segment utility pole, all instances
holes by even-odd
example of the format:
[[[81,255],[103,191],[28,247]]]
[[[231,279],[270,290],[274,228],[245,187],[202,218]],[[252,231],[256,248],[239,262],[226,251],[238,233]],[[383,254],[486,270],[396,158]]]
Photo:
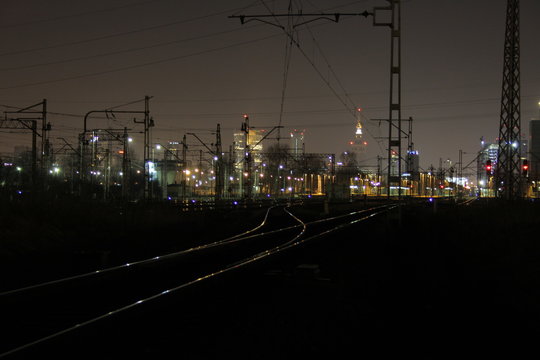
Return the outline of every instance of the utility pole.
[[[374,17],[374,26],[389,26],[391,30],[390,39],[391,43],[390,60],[390,86],[388,128],[388,170],[387,195],[390,199],[391,184],[397,184],[398,190],[398,198],[401,199],[402,158],[402,146],[401,135],[402,131],[401,124],[401,4],[400,0],[387,0],[390,4],[385,7],[374,8],[377,10],[391,12],[391,21],[377,22]],[[397,166],[396,171],[392,172],[392,154],[397,152]],[[397,121],[397,135],[393,134],[393,121]]]
[[[45,121],[43,117],[46,112],[45,102],[40,102],[40,103],[14,111],[8,111],[4,112],[5,116],[4,120],[0,120],[0,128],[9,129],[18,129],[29,130],[32,134],[31,167],[31,180],[32,196],[35,198],[38,189],[37,152],[37,136],[42,137],[42,147],[43,149],[45,145],[43,138],[46,134],[44,131],[50,130],[50,124],[43,126],[41,134],[38,132],[37,121],[41,121],[45,125]],[[43,185],[45,175],[44,172],[44,157],[43,151],[40,155],[40,165],[41,185]],[[31,110],[39,105],[43,106],[42,111]],[[14,118],[8,118],[7,114],[13,114],[17,116]],[[29,115],[29,117],[23,116],[21,115],[24,114]],[[44,186],[40,186],[41,191]]]
[[[213,165],[214,176],[217,178],[214,184],[214,195],[216,200],[220,198],[223,191],[222,168],[222,153],[221,136],[220,125],[218,123],[216,133],[216,143],[208,145],[198,136],[194,133],[187,133],[187,135],[191,135],[197,139],[208,151],[211,155],[214,162]],[[202,169],[202,149],[200,152],[200,161],[199,168]],[[184,136],[184,144],[185,142],[185,134]],[[214,146],[213,150],[210,146]],[[220,179],[218,180],[218,175]]]
[[[227,198],[231,198],[233,194],[234,175],[235,173],[235,163],[236,155],[234,141],[229,147],[229,155],[227,167],[228,171],[227,190]]]
[[[41,114],[42,120],[42,127],[41,132],[42,136],[41,149],[41,174],[44,183],[46,180],[46,174],[50,159],[50,151],[49,146],[50,148],[48,133],[51,129],[51,124],[47,122],[47,100],[43,98],[42,104],[41,102],[42,108]]]
[[[138,121],[133,118],[133,123],[141,123],[144,127],[144,146],[143,181],[143,198],[147,200],[148,188],[148,173],[146,169],[150,149],[149,144],[150,138],[149,129],[154,126],[154,122],[152,118],[149,117],[149,101],[151,97],[145,95],[145,107],[144,111],[135,111],[113,110],[109,109],[101,110],[92,110],[86,113],[83,120],[83,132],[79,134],[80,148],[80,165],[79,176],[80,180],[79,187],[79,194],[83,195],[83,189],[87,174],[86,161],[88,141],[85,137],[89,131],[87,127],[88,120],[90,115],[96,113],[110,114],[113,115],[116,113],[125,114],[141,114],[144,116],[143,121]],[[125,137],[124,142],[128,139]]]
[[[74,159],[78,159],[80,155],[78,150],[73,147],[65,138],[61,137],[57,137],[57,139],[62,140],[63,143],[61,147],[57,150],[52,151],[51,154],[52,156],[62,153],[67,154],[67,150],[71,151],[70,158],[70,179],[69,183],[70,187],[70,193],[74,195],[74,186],[75,172]]]
[[[370,120],[379,122],[384,121],[388,122],[389,129],[392,126],[396,132],[392,141],[388,140],[390,145],[391,142],[395,145],[399,143],[399,149],[401,149],[402,139],[404,137],[408,139],[407,152],[407,159],[403,158],[401,150],[396,151],[389,145],[389,153],[387,174],[393,173],[394,175],[393,180],[387,177],[388,181],[387,182],[387,196],[390,197],[390,188],[392,183],[397,184],[401,184],[402,172],[402,162],[405,161],[406,169],[407,172],[411,173],[413,144],[412,140],[413,128],[413,117],[401,121],[401,114],[399,114],[399,121],[394,121],[391,119],[385,119],[381,118],[371,119]],[[402,121],[409,121],[408,133],[404,131],[401,126]],[[401,186],[398,186],[398,198],[401,199]],[[392,160],[396,157],[397,166],[394,168]],[[379,137],[386,139],[392,139],[388,137]],[[392,133],[392,130],[388,131]]]
[[[48,159],[49,152],[48,133],[51,129],[51,124],[47,122],[47,99],[42,99],[44,100],[38,103],[19,110],[15,112],[6,112],[9,113],[17,113],[32,114],[36,114],[36,121],[41,121],[41,133],[38,135],[41,137],[41,141],[40,156],[39,155],[40,163],[40,175],[42,182],[42,186],[44,185],[46,174],[46,170]],[[35,108],[39,107],[40,105],[42,110],[36,110]],[[36,130],[37,132],[37,125]]]
[[[216,134],[215,153],[214,161],[216,161],[215,166],[214,174],[215,180],[215,201],[221,200],[223,193],[224,184],[223,165],[223,157],[221,137],[220,124],[217,124]]]
[[[443,164],[442,159],[441,157],[439,160],[439,168],[437,176],[438,182],[438,186],[439,196],[445,195],[444,194],[444,190],[440,187],[443,186],[444,182],[445,172],[443,168]]]
[[[245,188],[244,197],[247,199],[251,199],[252,188],[251,175],[251,165],[252,159],[249,142],[249,129],[250,131],[249,122],[249,117],[246,113],[244,116],[244,121],[241,126],[241,131],[243,131],[245,135],[244,146],[244,158],[245,170],[247,174],[246,184]],[[246,176],[243,173],[241,177],[242,179]]]
[[[334,199],[335,195],[335,154],[331,154],[330,158],[331,162],[331,186],[330,199]]]
[[[431,193],[431,197],[435,196],[434,195],[434,184],[435,186],[434,179],[434,168],[432,164],[430,167],[430,181]]]
[[[151,137],[150,130],[154,125],[153,119],[149,115],[150,112],[149,107],[149,103],[150,97],[145,95],[144,116],[143,121],[139,122],[134,119],[134,123],[143,123],[144,129],[144,144],[143,167],[143,199],[152,199],[152,195],[149,170],[147,168],[150,157],[150,139]]]
[[[182,165],[183,169],[182,174],[183,174],[182,189],[182,199],[183,205],[185,205],[186,195],[187,170],[187,166],[186,159],[188,146],[187,145],[186,138],[186,134],[184,134],[182,142]]]
[[[382,167],[382,158],[379,154],[377,157],[377,180],[378,184],[377,189],[377,196],[380,196],[381,194],[381,189],[382,177],[381,173]]]
[[[413,169],[412,158],[412,153],[414,150],[414,143],[412,142],[413,126],[413,118],[409,116],[408,122],[409,120],[409,126],[407,138],[408,143],[407,150],[407,172],[411,174],[411,178],[412,176]]]
[[[130,176],[131,168],[129,165],[129,144],[128,136],[127,127],[124,127],[123,137],[123,141],[122,166],[122,198],[128,201],[131,193],[130,188]]]
[[[504,60],[499,137],[498,157],[495,178],[495,191],[498,197],[507,200],[512,200],[523,197],[522,188],[522,176],[520,171],[521,155],[521,131],[520,108],[520,26],[519,17],[520,11],[519,0],[507,0],[506,29],[505,33]]]
[[[460,200],[463,196],[463,189],[464,183],[461,183],[461,187],[459,184],[460,181],[463,181],[463,152],[460,148],[459,153],[459,159],[458,174],[457,183],[456,185],[458,189],[458,197]]]

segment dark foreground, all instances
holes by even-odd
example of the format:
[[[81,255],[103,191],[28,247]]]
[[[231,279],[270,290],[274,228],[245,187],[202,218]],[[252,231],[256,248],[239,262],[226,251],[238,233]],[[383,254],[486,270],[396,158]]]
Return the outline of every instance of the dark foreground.
[[[50,353],[56,358],[126,358],[136,356],[150,358],[214,359],[228,357],[253,359],[336,358],[388,359],[406,356],[423,359],[466,358],[529,358],[534,352],[540,329],[540,250],[537,234],[540,222],[540,208],[537,204],[481,204],[470,207],[440,206],[435,214],[430,206],[405,206],[401,226],[394,217],[385,217],[343,232],[338,236],[318,241],[270,262],[262,263],[246,271],[227,274],[189,290],[176,293],[148,307],[137,309],[113,322],[89,327],[21,354],[22,358],[38,358]]]

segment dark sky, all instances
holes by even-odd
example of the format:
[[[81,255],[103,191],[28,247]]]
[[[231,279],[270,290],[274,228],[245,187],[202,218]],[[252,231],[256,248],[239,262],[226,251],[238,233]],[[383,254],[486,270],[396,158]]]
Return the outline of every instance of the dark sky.
[[[240,24],[239,20],[227,18],[234,14],[268,14],[262,0],[198,0],[186,1],[164,0],[100,0],[90,1],[56,0],[4,0],[0,18],[0,104],[21,107],[48,100],[49,119],[53,126],[51,140],[63,137],[75,143],[82,126],[82,116],[89,111],[115,107],[151,96],[150,109],[156,125],[153,137],[154,142],[180,140],[185,132],[193,132],[210,141],[211,132],[220,122],[224,146],[232,143],[232,133],[240,127],[243,113],[250,114],[251,126],[271,127],[279,123],[283,86],[286,40],[281,29],[261,23]],[[402,6],[403,118],[414,117],[414,142],[420,153],[422,167],[438,166],[439,159],[457,161],[460,148],[465,152],[464,161],[473,160],[481,136],[491,142],[498,136],[506,4],[505,0],[404,0]],[[385,155],[386,141],[374,139],[387,135],[387,124],[366,120],[388,117],[389,60],[390,38],[389,29],[372,26],[371,19],[350,17],[337,23],[320,21],[298,28],[300,49],[293,47],[287,79],[282,126],[306,130],[306,152],[337,153],[344,151],[355,130],[355,117],[348,111],[357,106],[362,107],[370,148],[367,163],[374,165],[377,154]],[[522,0],[521,7],[522,130],[527,135],[528,121],[539,114],[540,76],[538,37],[540,33],[540,1]],[[386,4],[385,0],[294,0],[295,7],[301,7],[304,13],[321,11],[359,12]],[[2,132],[0,152],[12,151],[14,142],[28,142],[29,136]],[[136,127],[126,118],[119,116],[117,120],[91,119],[91,127]],[[286,12],[289,0],[264,1],[275,13]],[[143,102],[117,108],[121,110],[143,110]]]

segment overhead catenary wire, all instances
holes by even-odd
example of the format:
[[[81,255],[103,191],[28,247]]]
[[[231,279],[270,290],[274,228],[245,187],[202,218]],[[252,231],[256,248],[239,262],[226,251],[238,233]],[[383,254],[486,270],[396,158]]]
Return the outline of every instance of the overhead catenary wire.
[[[282,29],[289,39],[291,44],[294,43],[304,57],[316,72],[326,85],[332,92],[336,98],[340,101],[347,111],[351,115],[356,119],[357,113],[355,104],[348,95],[341,82],[331,67],[328,61],[314,37],[308,26],[309,33],[311,33],[312,37],[329,68],[332,69],[332,73],[344,92],[347,99],[352,103],[352,107],[345,101],[331,84],[314,62],[300,45],[298,41],[294,39],[294,35],[292,31],[293,26],[289,26],[286,28],[280,23],[275,14],[264,2],[264,0],[261,0],[276,22],[277,26]],[[376,141],[380,150],[383,151],[379,139],[375,136],[366,128],[367,131],[371,138]],[[291,12],[291,7],[289,7],[289,15]]]
[[[272,34],[266,36],[222,46],[203,50],[192,53],[170,57],[142,63],[106,70],[83,74],[48,80],[32,82],[24,84],[15,85],[0,87],[0,90],[5,90],[22,88],[43,85],[79,79],[104,75],[151,66],[153,66],[197,56],[202,55],[246,45],[255,43],[273,38],[279,37],[281,34]],[[325,25],[324,23],[319,26]]]
[[[331,74],[332,74],[338,85],[341,89],[346,99],[349,100],[351,108],[355,108],[358,104],[352,100],[344,86],[331,65],[327,57],[319,43],[316,38],[309,25],[305,24],[306,27],[315,46],[325,62]],[[311,4],[310,0],[307,2]]]
[[[215,32],[208,34],[164,42],[153,44],[146,46],[142,46],[126,49],[101,53],[75,57],[67,59],[23,65],[1,68],[0,71],[12,71],[29,69],[39,67],[64,64],[80,61],[84,61],[123,54],[152,49],[187,42],[220,36],[231,33],[240,31],[242,29],[232,29],[225,31]],[[251,27],[256,27],[261,25],[254,25]]]
[[[73,14],[38,20],[23,22],[12,24],[8,24],[0,25],[0,29],[7,29],[17,27],[25,27],[33,25],[59,21],[62,20],[70,19],[87,16],[114,11],[123,10],[127,8],[130,8],[153,3],[165,1],[169,0],[147,0],[139,2],[116,6],[90,11],[81,12]]]
[[[219,47],[182,55],[156,60],[148,62],[101,71],[65,77],[57,79],[40,81],[17,85],[2,87],[0,87],[0,90],[4,90],[28,87],[42,85],[86,78],[109,74],[123,71],[130,70],[156,65],[188,58],[200,55],[207,54],[236,47],[258,42],[261,41],[276,37],[277,35],[273,34],[268,36],[227,45]]]
[[[309,25],[305,24],[306,27],[310,35],[312,40],[326,64],[331,74],[332,74],[338,85],[341,89],[345,97],[349,102],[350,107],[355,110],[352,111],[353,117],[359,116],[363,117],[362,113],[359,114],[356,110],[357,106],[357,102],[353,101],[348,92],[334,70],[316,38]],[[377,139],[377,137],[372,134],[369,128],[365,127],[366,132],[375,140],[380,150],[383,151],[381,144],[381,140]],[[346,106],[345,102],[343,100],[344,106]]]
[[[286,92],[288,77],[292,55],[292,48],[293,40],[286,38],[285,44],[284,63],[283,67],[282,86],[281,98],[277,132],[277,138],[278,144],[281,137],[280,133],[283,119],[284,111],[284,107]],[[289,18],[288,20],[286,33],[291,33],[293,28],[292,19]],[[260,0],[261,2],[270,13],[274,13],[263,0]],[[288,10],[289,14],[292,12],[292,2],[293,1],[289,0]],[[278,19],[274,17],[279,26],[283,28]]]
[[[133,30],[104,35],[87,39],[73,41],[38,47],[18,50],[2,53],[0,53],[0,57],[24,54],[34,52],[78,45],[125,36],[151,31],[168,27],[190,23],[213,17],[229,14],[233,11],[247,9],[244,7],[240,8],[226,10],[180,20]]]
[[[285,99],[288,80],[289,71],[292,57],[292,44],[293,44],[291,40],[286,39],[285,46],[285,56],[283,74],[283,79],[281,99],[279,121],[277,130],[278,134],[278,143],[280,139],[280,133],[283,120]],[[288,31],[292,31],[293,28],[291,19],[289,19],[287,26]],[[289,13],[292,12],[292,4],[291,0],[289,0],[289,5],[288,9]]]

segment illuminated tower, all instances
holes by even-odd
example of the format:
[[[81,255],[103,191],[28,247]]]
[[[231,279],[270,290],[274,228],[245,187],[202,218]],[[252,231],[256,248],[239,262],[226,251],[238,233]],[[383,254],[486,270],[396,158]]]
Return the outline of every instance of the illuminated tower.
[[[360,116],[361,109],[358,109],[357,114],[357,119],[354,138],[353,140],[349,141],[350,151],[356,153],[359,160],[361,160],[367,149],[367,142],[363,138],[363,129]]]

